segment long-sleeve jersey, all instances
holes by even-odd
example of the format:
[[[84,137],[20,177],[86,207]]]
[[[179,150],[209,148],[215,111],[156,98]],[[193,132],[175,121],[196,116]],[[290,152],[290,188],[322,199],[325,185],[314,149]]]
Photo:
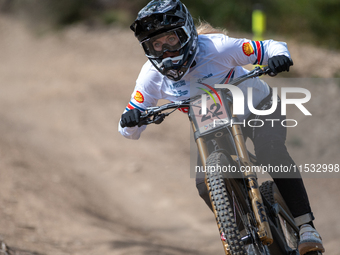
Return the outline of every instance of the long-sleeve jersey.
[[[147,107],[156,106],[159,99],[166,99],[172,102],[183,100],[203,92],[196,88],[196,84],[204,83],[210,85],[219,84],[223,80],[225,84],[231,79],[240,76],[248,72],[242,66],[249,64],[256,64],[263,65],[267,64],[269,58],[278,55],[284,55],[290,58],[290,54],[285,43],[271,40],[259,41],[253,41],[246,39],[237,39],[221,34],[206,34],[198,36],[198,51],[195,60],[195,65],[192,66],[187,74],[180,81],[173,81],[161,74],[148,60],[143,66],[137,79],[135,88],[131,96],[131,99],[124,112],[136,108],[143,112]],[[257,78],[252,78],[238,85],[245,97],[245,102],[247,102],[247,88],[252,86],[253,92],[253,105],[257,106],[270,92],[269,86],[264,82]],[[139,126],[121,128],[119,124],[119,131],[124,137],[132,139],[139,139],[141,132],[145,130],[146,126],[137,127]],[[240,120],[246,119],[251,113],[246,103],[243,116],[238,116]]]

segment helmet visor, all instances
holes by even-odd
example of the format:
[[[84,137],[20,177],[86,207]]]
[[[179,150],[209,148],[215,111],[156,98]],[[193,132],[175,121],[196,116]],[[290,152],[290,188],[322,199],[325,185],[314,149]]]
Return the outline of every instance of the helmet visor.
[[[157,35],[147,39],[141,42],[143,48],[147,57],[154,58],[158,58],[162,56],[166,51],[177,51],[181,49],[188,42],[190,38],[189,34],[187,32],[185,27],[180,27]]]

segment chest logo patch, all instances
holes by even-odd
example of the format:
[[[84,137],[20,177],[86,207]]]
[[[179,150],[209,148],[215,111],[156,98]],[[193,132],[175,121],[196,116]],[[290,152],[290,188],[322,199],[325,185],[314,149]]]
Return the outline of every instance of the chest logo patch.
[[[144,101],[144,97],[141,92],[137,91],[136,92],[136,96],[135,94],[134,99],[139,103],[143,103]]]
[[[242,48],[244,54],[248,56],[252,55],[253,53],[254,55],[254,51],[252,47],[248,41],[247,43],[243,43]]]

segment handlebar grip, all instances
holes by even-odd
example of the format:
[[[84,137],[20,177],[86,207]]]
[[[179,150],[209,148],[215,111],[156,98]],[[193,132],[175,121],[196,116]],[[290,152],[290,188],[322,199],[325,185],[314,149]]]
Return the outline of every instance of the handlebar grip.
[[[292,59],[290,58],[289,57],[290,63],[289,62],[290,66],[294,66],[292,65],[294,64]]]
[[[270,66],[265,66],[263,69],[264,73],[268,74],[269,76],[273,77],[277,75],[277,73],[270,71],[272,70],[268,67]],[[290,57],[289,59],[289,66],[292,66],[294,64],[292,59]],[[289,67],[288,70],[286,71],[289,71]]]
[[[127,127],[126,126],[122,121],[121,119],[120,122],[120,126],[123,128]]]
[[[139,123],[143,120],[142,115],[142,113],[136,108],[133,109],[129,111],[124,112],[121,117],[120,121],[120,125],[122,128],[129,127],[133,127],[139,125]]]

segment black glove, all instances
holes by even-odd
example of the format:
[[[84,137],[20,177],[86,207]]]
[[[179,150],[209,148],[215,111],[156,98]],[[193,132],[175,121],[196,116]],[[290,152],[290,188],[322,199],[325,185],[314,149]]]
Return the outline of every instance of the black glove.
[[[133,109],[128,111],[123,114],[122,114],[120,123],[121,127],[133,127],[137,125],[140,121],[141,112],[137,109],[135,108]]]
[[[284,55],[279,55],[269,58],[268,63],[268,65],[271,70],[274,74],[281,73],[279,72],[285,71],[289,72],[289,68],[292,64],[293,66],[293,61],[291,59]]]

